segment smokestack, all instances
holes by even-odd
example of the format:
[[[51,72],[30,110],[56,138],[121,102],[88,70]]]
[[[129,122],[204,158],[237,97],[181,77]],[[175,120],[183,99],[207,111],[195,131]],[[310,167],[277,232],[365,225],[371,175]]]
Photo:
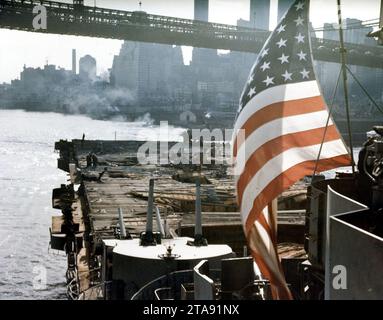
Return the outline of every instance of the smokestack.
[[[209,10],[209,0],[194,0],[194,20],[198,20],[208,22]]]
[[[76,53],[76,49],[72,49],[72,73],[75,74],[77,73],[77,62]]]

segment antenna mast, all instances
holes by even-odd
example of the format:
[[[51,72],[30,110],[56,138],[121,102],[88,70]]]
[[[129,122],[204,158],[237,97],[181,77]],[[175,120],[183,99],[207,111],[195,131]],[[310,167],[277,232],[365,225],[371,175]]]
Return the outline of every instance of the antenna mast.
[[[344,45],[343,30],[342,25],[341,4],[341,0],[337,0],[338,12],[339,33],[341,48],[340,47],[341,59],[342,70],[343,78],[344,92],[346,109],[347,123],[348,132],[349,138],[349,143],[351,155],[351,160],[352,172],[354,175],[355,171],[354,164],[355,166],[353,151],[352,135],[350,119],[349,104],[348,91],[347,80],[346,57],[345,52],[346,54],[346,51]]]

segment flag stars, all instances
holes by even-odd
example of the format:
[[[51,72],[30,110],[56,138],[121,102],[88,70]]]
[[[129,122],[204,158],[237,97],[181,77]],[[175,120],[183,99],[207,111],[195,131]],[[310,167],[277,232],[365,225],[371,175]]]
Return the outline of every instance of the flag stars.
[[[304,43],[304,40],[305,36],[304,36],[300,33],[296,36],[294,37],[297,39],[298,43]]]
[[[307,61],[306,60],[306,55],[308,54],[304,53],[303,52],[301,49],[300,53],[297,53],[298,56],[300,61],[303,60]]]
[[[291,75],[292,77],[292,73],[290,73],[286,70],[284,74],[282,74],[282,78],[283,77],[285,82],[289,81],[287,80],[292,80]]]
[[[313,70],[311,54],[308,46],[309,40],[309,34],[306,29],[308,20],[306,9],[306,1],[301,0],[297,0],[294,4],[289,16],[291,23],[284,20],[277,26],[273,34],[259,53],[257,58],[257,62],[253,67],[247,80],[246,87],[242,94],[239,105],[239,112],[241,112],[248,102],[254,100],[257,95],[277,85],[286,85],[301,81],[305,82],[315,78],[315,74]]]
[[[285,63],[289,63],[288,59],[289,57],[290,56],[286,56],[283,52],[282,55],[282,56],[277,59],[281,61],[281,64]]]
[[[310,71],[308,71],[304,68],[300,73],[302,74],[302,79],[309,79],[309,75]]]
[[[299,3],[295,5],[296,9],[296,11],[301,10],[303,10],[304,6],[304,3],[300,2]]]
[[[261,70],[264,71],[268,69],[270,69],[270,62],[266,62],[266,60],[261,67],[260,65]]]
[[[267,49],[265,49],[262,51],[261,56],[262,58],[267,55],[268,55],[269,49],[268,47]]]
[[[286,47],[286,44],[287,40],[283,40],[282,37],[279,42],[275,43],[277,44],[279,48],[284,47]]]
[[[274,78],[275,77],[271,77],[267,76],[267,78],[261,82],[264,82],[266,86],[268,86],[275,83],[273,82]]]
[[[285,31],[285,29],[286,25],[282,25],[282,23],[277,30],[278,34],[280,34],[280,33]]]
[[[248,97],[251,99],[256,93],[255,87],[252,88],[251,87],[248,93]]]
[[[293,21],[296,22],[296,26],[302,25],[303,26],[304,19],[300,16],[297,16],[299,17],[295,20]]]

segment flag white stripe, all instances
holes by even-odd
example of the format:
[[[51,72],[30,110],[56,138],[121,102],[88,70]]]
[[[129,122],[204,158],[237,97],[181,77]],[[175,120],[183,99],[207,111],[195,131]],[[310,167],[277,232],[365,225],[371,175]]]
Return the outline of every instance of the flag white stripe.
[[[240,129],[253,114],[259,110],[272,104],[284,101],[294,100],[320,96],[321,94],[316,80],[311,81],[280,85],[265,90],[254,96],[245,106],[239,114],[235,124],[234,130]]]
[[[305,114],[279,118],[269,122],[263,125],[253,132],[251,134],[241,145],[237,153],[237,157],[235,160],[234,174],[237,181],[243,172],[243,171],[248,160],[255,151],[264,144],[280,136],[293,133],[325,127],[328,116],[327,110],[323,110]],[[333,124],[330,119],[329,125]]]
[[[247,185],[243,193],[241,205],[241,215],[242,221],[245,225],[248,217],[248,216],[253,206],[253,203],[256,198],[270,182],[282,173],[294,166],[305,161],[316,160],[321,144],[318,144],[299,148],[292,148],[280,154],[269,161],[263,166],[263,169],[258,171]],[[323,143],[322,152],[321,151],[320,159],[326,159],[348,153],[341,139]]]

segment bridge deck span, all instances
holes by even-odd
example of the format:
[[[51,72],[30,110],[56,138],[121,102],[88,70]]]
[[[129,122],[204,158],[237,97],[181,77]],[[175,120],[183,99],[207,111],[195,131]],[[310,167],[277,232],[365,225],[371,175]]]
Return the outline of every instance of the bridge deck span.
[[[223,49],[235,51],[258,53],[271,32],[267,31],[215,23],[149,14],[138,10],[133,12],[86,6],[77,6],[56,1],[24,0],[0,0],[0,28],[5,28],[17,30],[57,34],[94,37],[168,44],[217,49]],[[383,48],[376,46],[370,46],[346,43],[348,64],[379,68],[383,68]],[[332,62],[340,62],[339,41],[321,39],[312,37],[313,56],[317,60]],[[47,30],[35,30],[32,25],[32,8],[40,3],[47,8],[48,18]]]

